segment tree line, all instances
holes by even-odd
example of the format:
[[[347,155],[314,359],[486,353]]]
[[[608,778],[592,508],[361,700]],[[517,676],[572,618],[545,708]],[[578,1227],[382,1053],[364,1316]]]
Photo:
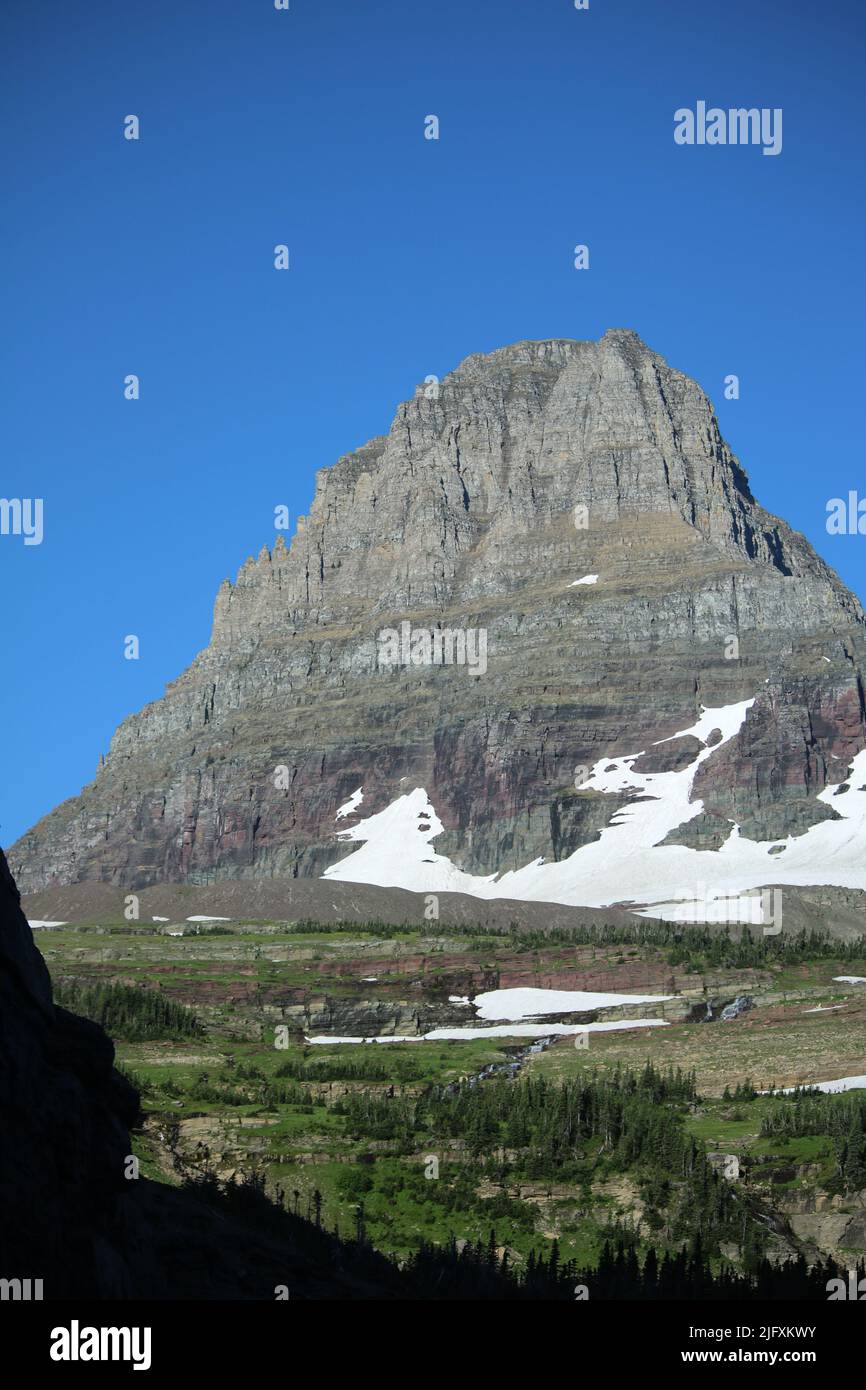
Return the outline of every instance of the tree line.
[[[836,1171],[828,1183],[828,1191],[856,1191],[866,1188],[866,1094],[827,1095],[812,1088],[801,1088],[765,1114],[761,1127],[762,1137],[793,1138],[809,1136],[826,1136],[832,1140],[836,1166]]]
[[[55,1004],[88,1018],[102,1026],[109,1036],[127,1041],[142,1041],[156,1039],[179,1039],[198,1036],[204,1031],[194,1011],[154,990],[115,983],[94,983],[77,979],[60,979],[53,982],[53,995]]]

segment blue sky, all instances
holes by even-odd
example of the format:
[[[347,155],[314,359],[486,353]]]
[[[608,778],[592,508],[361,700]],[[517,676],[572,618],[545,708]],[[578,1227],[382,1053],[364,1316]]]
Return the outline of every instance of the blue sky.
[[[528,337],[598,338],[609,326],[627,326],[705,387],[762,503],[801,529],[861,597],[866,597],[866,537],[826,534],[826,500],[866,486],[861,432],[863,353],[862,3],[784,1],[594,0],[581,12],[568,0],[366,0],[293,0],[287,13],[265,0],[151,0],[146,6],[5,0],[0,17],[0,124],[4,133],[2,496],[44,498],[43,544],[0,535],[5,667],[0,703],[5,742],[0,838],[4,845],[91,778],[119,720],[161,693],[207,642],[217,585],[273,537],[273,507],[307,512],[315,471],[389,426],[395,406],[430,372],[442,376],[467,355]],[[697,104],[783,108],[783,150],[774,158],[755,147],[677,147],[673,111]],[[274,244],[290,245],[291,270],[273,270]],[[590,270],[573,270],[574,244],[590,246]],[[140,375],[141,400],[123,400],[126,374]],[[123,638],[140,636],[140,660],[123,659]],[[740,400],[723,399],[726,374],[740,376]],[[122,138],[128,113],[141,119],[140,141]],[[424,140],[424,116],[439,116],[440,140]]]

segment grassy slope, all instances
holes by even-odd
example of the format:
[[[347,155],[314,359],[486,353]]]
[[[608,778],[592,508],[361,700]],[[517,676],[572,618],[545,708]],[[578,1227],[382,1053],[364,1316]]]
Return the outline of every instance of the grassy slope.
[[[491,1218],[500,1189],[483,1184],[472,1190],[460,1184],[459,1153],[439,1151],[440,1178],[425,1179],[429,1149],[390,1157],[383,1141],[350,1138],[332,1103],[351,1090],[388,1090],[388,1080],[309,1082],[310,1102],[263,1104],[257,1082],[233,1081],[238,1071],[253,1068],[270,1080],[288,1059],[358,1058],[360,1051],[388,1067],[397,1093],[455,1081],[507,1056],[507,1042],[483,1042],[277,1050],[272,1044],[273,1009],[282,999],[297,1002],[315,994],[348,1000],[364,997],[445,998],[458,970],[473,972],[473,978],[504,969],[525,983],[574,988],[576,968],[588,987],[660,992],[660,982],[676,975],[675,988],[700,990],[701,977],[670,969],[663,950],[614,947],[576,948],[559,945],[524,951],[506,938],[436,937],[420,929],[378,937],[361,931],[288,933],[262,924],[179,937],[131,931],[127,923],[114,929],[64,929],[39,934],[39,943],[54,975],[145,984],[197,1009],[208,1031],[199,1039],[118,1042],[118,1061],[144,1084],[145,1127],[136,1142],[144,1173],[177,1182],[168,1138],[191,1166],[204,1163],[204,1145],[223,1173],[259,1166],[305,1211],[316,1189],[323,1195],[325,1220],[350,1232],[362,1202],[368,1234],[381,1249],[405,1254],[419,1239],[486,1238],[493,1224],[499,1241],[519,1255],[556,1234],[564,1257],[593,1258],[608,1220],[640,1212],[640,1196],[628,1175],[595,1172],[591,1199],[577,1186],[523,1182],[515,1206]],[[738,1104],[721,1100],[722,1091],[750,1079],[760,1087],[866,1072],[866,988],[832,983],[836,974],[866,974],[866,963],[818,961],[761,972],[716,972],[708,986],[772,990],[778,1000],[728,1024],[676,1024],[665,1029],[592,1035],[586,1051],[563,1039],[528,1062],[528,1073],[562,1079],[582,1069],[653,1063],[695,1071],[703,1103],[685,1124],[705,1146],[761,1161],[761,1183],[804,1184],[790,1169],[810,1165],[809,1183],[817,1190],[832,1172],[832,1145],[824,1139],[766,1140],[758,1136],[768,1098]],[[201,1096],[202,1073],[223,1097]],[[816,1004],[845,1007],[809,1015]],[[366,974],[377,975],[376,985],[361,985]]]

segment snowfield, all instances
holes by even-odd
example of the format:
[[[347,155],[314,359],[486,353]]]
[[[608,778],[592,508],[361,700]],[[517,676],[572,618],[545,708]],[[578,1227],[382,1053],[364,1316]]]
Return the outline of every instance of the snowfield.
[[[424,788],[416,788],[337,836],[359,847],[324,873],[324,878],[402,888],[422,893],[459,892],[485,899],[501,898],[593,907],[630,906],[647,916],[696,921],[727,920],[759,921],[760,899],[746,899],[739,907],[728,900],[768,885],[827,885],[866,889],[866,749],[858,753],[847,766],[840,762],[840,779],[817,796],[842,818],[816,824],[800,835],[758,843],[741,836],[737,824],[717,852],[661,844],[670,833],[701,815],[704,802],[691,796],[697,769],[739,733],[755,700],[751,699],[726,706],[705,708],[696,723],[649,747],[691,735],[704,744],[691,763],[679,771],[640,774],[633,767],[643,753],[599,759],[579,790],[612,794],[632,792],[637,799],[614,813],[596,841],[578,848],[568,859],[552,863],[540,858],[516,870],[487,876],[465,873],[432,847],[444,828]],[[850,789],[836,795],[846,781]]]
[[[844,1077],[836,1080],[821,1082],[805,1082],[800,1085],[829,1094],[835,1094],[857,1089],[866,1088],[866,1075]],[[801,1087],[788,1087],[773,1094],[791,1094]],[[762,1094],[771,1094],[764,1091]]]
[[[311,1045],[377,1043],[381,1044],[429,1041],[456,1041],[489,1038],[527,1037],[531,1038],[563,1036],[596,1031],[614,1031],[639,1028],[668,1026],[667,1021],[658,1019],[640,1019],[636,1020],[618,1020],[580,1025],[544,1024],[516,1024],[475,1028],[442,1028],[432,1030],[422,1035],[380,1035],[367,1037],[353,1036],[318,1036],[305,1039]]]
[[[533,988],[512,988],[492,991],[478,995],[473,1000],[479,1018],[487,1020],[518,1020],[528,1017],[590,1010],[627,1005],[664,1002],[672,996],[626,995],[580,991],[564,991]]]

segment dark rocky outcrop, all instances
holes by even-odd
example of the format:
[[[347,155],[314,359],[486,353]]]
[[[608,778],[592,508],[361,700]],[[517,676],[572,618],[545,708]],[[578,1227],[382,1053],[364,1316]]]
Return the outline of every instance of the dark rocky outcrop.
[[[355,1252],[328,1234],[262,1201],[249,1203],[249,1216],[235,1210],[240,1204],[123,1176],[130,1147],[129,1129],[138,1113],[138,1096],[113,1067],[113,1046],[100,1028],[53,1005],[48,974],[19,905],[18,895],[4,856],[0,857],[0,1279],[42,1280],[44,1298],[274,1299],[277,1285],[287,1286],[291,1299],[397,1297],[402,1288],[398,1271],[370,1250]]]
[[[2,1195],[2,1275],[12,1278],[44,1278],[47,1295],[95,1288],[107,1297],[121,1292],[129,1275],[108,1233],[119,1224],[124,1158],[130,1151],[128,1130],[138,1111],[137,1097],[113,1068],[113,1047],[100,1028],[53,1006],[48,972],[19,906],[17,893],[4,857],[0,856],[0,1191]]]

